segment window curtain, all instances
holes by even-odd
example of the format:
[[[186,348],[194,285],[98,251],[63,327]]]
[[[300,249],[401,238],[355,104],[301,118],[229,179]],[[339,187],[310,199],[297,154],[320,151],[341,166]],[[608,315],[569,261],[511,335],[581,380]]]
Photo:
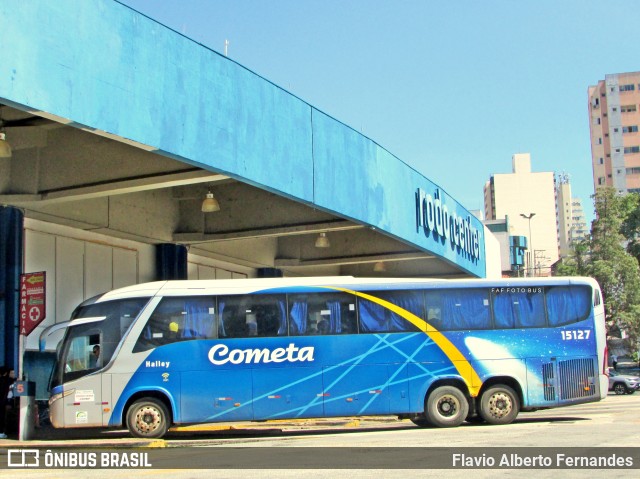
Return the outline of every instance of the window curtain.
[[[209,338],[213,337],[214,323],[214,315],[209,313],[209,309],[212,303],[211,299],[208,301],[185,301],[184,309],[186,313],[183,330],[181,336],[184,338]]]
[[[488,305],[488,295],[486,291],[482,290],[443,291],[444,303],[443,319],[447,330],[486,329],[490,328],[490,313]]]
[[[302,335],[306,334],[307,330],[308,314],[308,305],[306,301],[294,301],[290,312],[292,335]]]
[[[529,293],[509,292],[496,294],[493,301],[494,309],[495,327],[499,329],[504,328],[520,328],[545,327],[545,320],[543,294],[539,293]]]
[[[223,301],[219,301],[218,304],[218,336],[222,338],[227,337],[225,326],[223,313],[225,308],[225,304]]]
[[[591,310],[591,291],[589,287],[575,286],[560,286],[548,288],[546,292],[546,299],[549,322],[550,326],[558,326],[583,320],[587,318]]]
[[[421,292],[418,293],[381,293],[377,295],[382,299],[396,305],[420,318],[423,318],[423,296]],[[404,318],[391,311],[387,310],[389,331],[418,331],[417,327]]]
[[[287,323],[286,306],[284,301],[278,299],[279,322],[279,326],[277,332],[278,336],[287,336]]]
[[[389,330],[387,310],[380,305],[364,299],[359,299],[359,305],[360,321],[362,332],[381,332]]]
[[[330,301],[326,303],[330,313],[330,317],[329,321],[330,329],[330,334],[340,334],[342,329],[341,324],[341,303],[338,301]]]

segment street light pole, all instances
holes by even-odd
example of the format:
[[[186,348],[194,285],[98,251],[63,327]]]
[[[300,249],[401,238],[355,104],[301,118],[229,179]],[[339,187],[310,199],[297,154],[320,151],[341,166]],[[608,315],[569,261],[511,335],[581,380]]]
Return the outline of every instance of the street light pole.
[[[537,213],[531,213],[527,215],[525,214],[520,214],[520,216],[528,220],[529,232],[529,239],[530,263],[533,262],[533,271],[530,266],[530,276],[535,276],[535,253],[534,252],[532,244],[531,224],[531,220],[535,215]],[[534,256],[532,259],[531,254],[533,254]]]

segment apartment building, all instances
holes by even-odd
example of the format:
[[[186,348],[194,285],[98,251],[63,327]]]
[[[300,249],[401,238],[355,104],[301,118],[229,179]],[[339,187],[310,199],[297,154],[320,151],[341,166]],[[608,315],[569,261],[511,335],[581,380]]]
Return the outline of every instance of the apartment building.
[[[595,85],[588,88],[592,161],[594,189],[600,186],[614,186],[619,193],[640,192],[640,134],[638,130],[640,123],[640,72],[607,75]]]
[[[556,181],[556,188],[557,206],[559,251],[562,258],[570,255],[572,250],[572,243],[584,239],[589,232],[581,199],[572,197],[571,185],[569,175],[565,174],[560,174]]]
[[[547,276],[551,274],[551,266],[559,260],[559,253],[555,176],[554,172],[532,172],[530,153],[512,155],[512,173],[500,174],[493,174],[484,188],[485,219],[490,220],[509,219],[509,236],[526,237],[526,248],[524,276]]]

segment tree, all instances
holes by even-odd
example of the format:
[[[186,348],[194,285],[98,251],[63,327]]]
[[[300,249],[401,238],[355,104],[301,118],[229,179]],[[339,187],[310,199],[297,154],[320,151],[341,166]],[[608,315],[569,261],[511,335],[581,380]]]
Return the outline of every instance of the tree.
[[[635,206],[623,222],[621,231],[627,242],[627,251],[636,258],[640,263],[640,194],[632,193],[628,195],[635,200]]]
[[[614,188],[599,188],[593,197],[596,214],[596,219],[592,224],[591,235],[585,240],[574,245],[574,255],[558,268],[558,275],[581,275],[594,277],[601,286],[606,314],[607,331],[615,335],[621,329],[627,331],[634,342],[640,332],[640,274],[638,260],[625,249],[626,238],[623,234],[623,224],[639,206],[637,195],[618,196]]]

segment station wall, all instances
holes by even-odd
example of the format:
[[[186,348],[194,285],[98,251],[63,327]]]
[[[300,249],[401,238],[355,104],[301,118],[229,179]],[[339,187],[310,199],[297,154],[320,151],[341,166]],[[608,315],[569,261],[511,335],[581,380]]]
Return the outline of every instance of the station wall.
[[[53,324],[68,321],[75,307],[85,300],[97,295],[121,287],[156,280],[155,262],[155,245],[119,239],[77,229],[25,218],[25,272],[46,272],[46,319],[26,339],[25,350],[38,350],[40,333],[47,327]],[[188,279],[229,279],[255,277],[255,270],[219,260],[188,254]],[[52,334],[46,344],[46,350],[54,350],[64,331]]]

